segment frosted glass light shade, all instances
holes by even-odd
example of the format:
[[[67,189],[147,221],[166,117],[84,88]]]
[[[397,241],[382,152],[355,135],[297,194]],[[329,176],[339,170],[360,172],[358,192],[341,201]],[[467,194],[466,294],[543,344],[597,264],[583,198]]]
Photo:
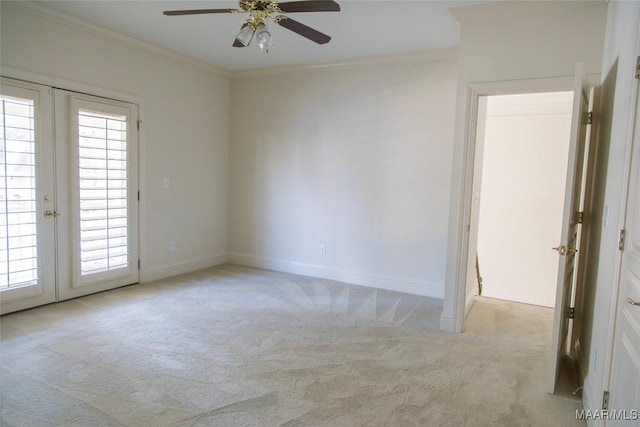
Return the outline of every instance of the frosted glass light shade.
[[[247,46],[249,45],[251,41],[255,31],[251,26],[246,23],[245,23],[238,34],[236,38],[242,45]]]
[[[267,49],[273,45],[272,38],[270,33],[266,25],[264,23],[257,25],[255,32],[257,41],[259,45],[262,50]]]

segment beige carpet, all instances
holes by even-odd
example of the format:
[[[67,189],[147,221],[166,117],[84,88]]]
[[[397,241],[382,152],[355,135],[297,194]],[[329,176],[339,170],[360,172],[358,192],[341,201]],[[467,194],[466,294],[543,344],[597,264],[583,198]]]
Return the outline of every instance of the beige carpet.
[[[468,321],[470,332],[458,335],[436,331],[442,301],[319,279],[226,265],[145,285],[137,285],[5,316],[1,320],[1,399],[3,426],[428,426],[544,426],[581,425],[574,416],[581,403],[544,393],[549,347],[550,309],[531,310],[524,315],[537,326],[502,330],[494,326],[520,322],[516,305],[491,306],[491,301],[479,301],[479,319]]]

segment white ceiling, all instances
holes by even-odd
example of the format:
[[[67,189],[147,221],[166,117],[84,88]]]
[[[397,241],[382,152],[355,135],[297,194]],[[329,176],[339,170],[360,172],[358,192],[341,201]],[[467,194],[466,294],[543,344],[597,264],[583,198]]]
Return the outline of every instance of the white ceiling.
[[[332,61],[342,61],[372,56],[404,53],[457,46],[459,42],[458,26],[448,9],[476,3],[480,1],[434,0],[385,1],[375,0],[337,0],[343,10],[336,12],[301,13],[292,14],[293,18],[333,37],[328,44],[318,45],[278,25],[270,25],[274,44],[268,54],[261,52],[255,43],[246,48],[233,48],[232,44],[246,14],[216,14],[167,17],[161,13],[165,10],[216,8],[237,8],[237,1],[213,0],[198,0],[62,1],[39,1],[38,4],[140,40],[227,70],[241,70]]]

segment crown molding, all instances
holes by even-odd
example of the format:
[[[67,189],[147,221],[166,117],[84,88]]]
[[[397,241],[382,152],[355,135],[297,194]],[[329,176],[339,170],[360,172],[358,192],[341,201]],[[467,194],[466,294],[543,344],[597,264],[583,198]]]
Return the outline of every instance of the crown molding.
[[[463,21],[477,22],[479,24],[486,25],[490,22],[502,23],[505,20],[505,14],[511,16],[515,13],[525,14],[528,19],[540,17],[547,17],[554,16],[561,12],[572,11],[576,10],[576,7],[598,7],[602,5],[606,5],[611,0],[542,0],[538,1],[526,0],[513,1],[505,0],[480,2],[450,9],[452,15],[459,24]],[[488,17],[487,21],[478,20],[478,15],[483,15]]]
[[[201,68],[216,75],[226,78],[235,79],[245,79],[270,76],[364,68],[376,66],[413,64],[452,60],[458,60],[458,48],[444,48],[399,54],[383,55],[340,61],[329,61],[310,64],[300,64],[244,70],[229,70],[206,63],[170,50],[134,38],[53,9],[42,4],[31,1],[5,2],[4,6],[15,7],[65,25],[106,38],[155,55]]]
[[[178,53],[122,34],[116,31],[108,29],[50,8],[44,5],[35,3],[30,1],[21,1],[19,2],[3,2],[5,7],[9,4],[12,6],[57,22],[72,27],[116,41],[137,49],[169,59],[181,62],[198,67],[222,77],[230,78],[231,74],[228,70],[206,63]]]
[[[365,68],[373,66],[400,65],[425,63],[441,61],[453,61],[458,59],[458,48],[444,48],[399,54],[375,56],[343,61],[330,61],[311,64],[305,64],[264,68],[245,70],[238,70],[231,72],[231,79],[246,79],[271,76],[285,75],[323,71],[331,71],[349,69]]]

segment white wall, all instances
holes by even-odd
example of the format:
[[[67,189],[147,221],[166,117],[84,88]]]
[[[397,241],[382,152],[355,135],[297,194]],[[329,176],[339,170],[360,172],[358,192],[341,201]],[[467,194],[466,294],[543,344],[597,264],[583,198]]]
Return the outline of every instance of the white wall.
[[[579,362],[585,374],[584,385],[584,401],[586,410],[600,408],[602,393],[608,386],[608,370],[612,340],[613,324],[616,314],[614,304],[620,253],[617,249],[619,231],[623,226],[623,213],[620,209],[623,201],[622,189],[625,178],[625,165],[630,157],[630,147],[632,123],[630,113],[633,100],[634,72],[638,49],[637,43],[640,31],[640,2],[624,1],[611,1],[608,6],[608,16],[602,66],[602,91],[600,108],[596,119],[599,131],[597,170],[598,178],[595,183],[594,200],[589,212],[596,232],[590,237],[589,249],[598,262],[589,265],[585,284],[583,326],[580,336],[583,351]],[[607,219],[603,218],[606,208],[608,212]]]
[[[371,64],[354,68],[242,77],[232,81],[230,173],[230,226],[232,261],[442,298],[444,282],[456,80],[456,51],[445,50],[384,65]],[[320,244],[326,245],[326,255],[320,255]]]
[[[3,67],[13,67],[30,72],[138,96],[143,99],[143,137],[140,162],[143,168],[140,179],[142,203],[141,278],[147,280],[198,268],[226,259],[227,239],[228,141],[229,79],[212,70],[166,55],[159,54],[85,28],[80,24],[68,24],[2,1],[1,8],[1,63]],[[165,177],[170,178],[171,190],[164,190],[162,184]],[[169,252],[170,240],[177,241],[177,251]]]
[[[550,249],[560,244],[573,96],[571,92],[494,96],[488,97],[485,128],[478,243],[481,272],[483,279],[483,296],[550,307],[555,306],[558,260],[558,254]]]
[[[599,73],[601,69],[602,49],[606,16],[606,2],[578,2],[570,1],[554,2],[519,1],[482,4],[453,10],[461,26],[461,42],[459,50],[459,74],[452,171],[451,199],[445,295],[441,326],[444,330],[461,330],[464,306],[459,304],[464,297],[464,277],[460,280],[458,276],[459,266],[466,264],[466,226],[461,226],[468,212],[464,177],[467,166],[469,100],[467,99],[469,85],[473,83],[548,78],[573,75],[576,62],[584,62],[587,74]]]

